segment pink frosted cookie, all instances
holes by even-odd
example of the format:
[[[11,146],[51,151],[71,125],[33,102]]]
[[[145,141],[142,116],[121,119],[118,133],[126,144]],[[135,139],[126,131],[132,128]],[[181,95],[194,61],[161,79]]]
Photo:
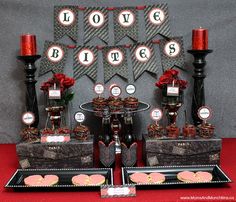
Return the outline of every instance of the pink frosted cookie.
[[[212,181],[213,176],[212,175],[212,174],[208,172],[198,171],[200,172],[196,172],[196,177],[198,182],[208,182]]]
[[[77,175],[72,178],[72,182],[73,184],[78,186],[80,185],[84,186],[82,185],[88,185],[90,183],[90,179],[88,175],[82,174],[78,174],[80,175]]]
[[[146,173],[136,172],[129,176],[131,181],[138,184],[145,184],[150,183],[149,181],[149,177]]]
[[[40,175],[33,175],[26,177],[24,180],[25,185],[30,186],[40,186],[41,182],[43,179],[44,178]]]
[[[165,180],[165,175],[164,175],[160,173],[154,172],[149,174],[149,179],[151,183],[163,183]]]
[[[195,182],[197,181],[196,176],[194,172],[187,171],[183,171],[177,174],[177,178],[181,181],[186,182]]]
[[[93,185],[100,185],[104,183],[105,183],[105,177],[103,175],[97,174],[93,174],[95,175],[92,175],[88,178],[90,178],[90,184]]]

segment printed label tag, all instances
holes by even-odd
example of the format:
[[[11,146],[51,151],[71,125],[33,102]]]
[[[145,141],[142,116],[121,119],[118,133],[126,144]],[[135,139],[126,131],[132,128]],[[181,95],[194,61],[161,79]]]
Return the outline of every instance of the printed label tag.
[[[113,86],[112,86],[110,90],[111,94],[115,97],[119,97],[121,95],[121,91],[122,92],[120,87],[116,85],[115,85]]]
[[[105,198],[118,197],[132,197],[136,196],[136,189],[135,185],[104,185],[102,186],[101,187],[101,198]]]
[[[94,86],[94,90],[96,94],[100,95],[104,92],[104,88],[103,84],[97,84]]]
[[[136,90],[136,89],[135,85],[131,84],[130,84],[126,86],[126,92],[131,95],[132,94],[134,94]]]
[[[30,126],[30,125],[34,123],[35,119],[35,117],[33,113],[31,112],[25,112],[22,116],[22,122],[25,124]]]
[[[203,106],[199,108],[198,113],[198,117],[202,120],[209,120],[210,119],[212,115],[212,111],[209,107],[205,106]]]
[[[61,99],[61,91],[59,90],[54,90],[50,89],[49,92],[49,99]]]
[[[157,108],[156,108],[152,110],[150,116],[151,114],[151,118],[155,121],[158,121],[162,119],[163,114],[161,109]]]
[[[78,113],[75,113],[74,117],[76,122],[77,120],[78,123],[82,123],[85,119],[85,115],[81,112],[76,112]]]
[[[167,86],[167,96],[179,96],[179,87],[169,86]]]

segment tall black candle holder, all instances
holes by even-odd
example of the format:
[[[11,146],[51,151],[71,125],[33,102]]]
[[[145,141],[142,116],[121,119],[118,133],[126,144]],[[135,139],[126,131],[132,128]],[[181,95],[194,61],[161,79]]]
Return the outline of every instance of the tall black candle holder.
[[[202,123],[202,121],[198,116],[198,110],[201,106],[205,105],[205,97],[204,84],[204,80],[206,76],[204,73],[204,68],[206,64],[206,62],[205,57],[210,53],[214,51],[212,50],[188,50],[188,53],[192,54],[194,56],[194,60],[193,64],[194,68],[194,72],[193,76],[194,80],[194,90],[192,100],[192,117],[194,124],[194,125],[198,125]]]
[[[37,100],[37,96],[36,92],[35,85],[37,81],[35,79],[35,73],[36,71],[35,62],[42,56],[38,55],[34,55],[30,56],[17,56],[17,59],[21,61],[25,64],[25,68],[24,69],[26,76],[25,85],[26,83],[26,107],[27,111],[31,111],[35,116],[35,121],[33,125],[32,123],[32,126],[37,128],[39,121],[39,117]]]

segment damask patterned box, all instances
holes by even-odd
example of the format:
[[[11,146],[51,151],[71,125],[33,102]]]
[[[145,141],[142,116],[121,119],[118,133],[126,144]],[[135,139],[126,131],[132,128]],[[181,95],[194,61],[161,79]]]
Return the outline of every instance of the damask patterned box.
[[[222,141],[220,138],[214,137],[210,139],[194,138],[196,139],[155,139],[151,138],[146,135],[143,135],[143,159],[146,166],[158,166],[181,165],[199,165],[220,164],[220,154],[222,146]]]
[[[21,143],[16,145],[16,149],[18,157],[20,167],[25,169],[29,168],[38,169],[43,168],[41,169],[47,168],[45,169],[54,168],[90,168],[94,166],[94,145],[93,138],[91,135],[88,140],[82,141],[76,140],[72,140],[67,143],[49,143],[51,144],[46,143],[40,144],[42,143]]]

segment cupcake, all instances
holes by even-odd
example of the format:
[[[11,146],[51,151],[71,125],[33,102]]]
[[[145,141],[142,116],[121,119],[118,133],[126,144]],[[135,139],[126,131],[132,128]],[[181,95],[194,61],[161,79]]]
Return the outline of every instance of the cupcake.
[[[75,139],[80,140],[85,140],[87,139],[89,134],[90,134],[89,128],[83,125],[79,125],[75,127],[73,131],[75,136]]]
[[[151,138],[161,138],[164,134],[164,128],[162,126],[155,124],[150,124],[147,129],[148,131],[148,136]]]
[[[202,123],[199,127],[199,136],[205,138],[211,138],[213,136],[214,132],[214,128],[215,128],[212,124],[206,123]]]
[[[196,129],[194,125],[189,124],[185,124],[185,125],[182,130],[183,132],[183,136],[186,138],[195,138],[196,134]]]
[[[115,99],[114,101],[110,101],[108,104],[109,108],[111,112],[118,112],[122,111],[122,110],[124,106],[124,104],[122,100],[120,99]]]
[[[33,127],[30,127],[23,129],[20,134],[23,141],[26,142],[36,142],[40,140],[39,136],[38,132],[39,133],[38,129]]]
[[[104,109],[107,105],[107,100],[105,98],[101,97],[96,97],[98,98],[94,98],[92,102],[94,110],[97,111],[103,111]]]
[[[179,131],[180,132],[178,127],[174,124],[172,124],[166,127],[167,134],[167,137],[174,139],[177,139],[179,135]]]
[[[136,110],[138,108],[139,104],[138,99],[134,97],[127,97],[126,99],[125,97],[124,104],[125,108],[128,108],[132,110]]]

